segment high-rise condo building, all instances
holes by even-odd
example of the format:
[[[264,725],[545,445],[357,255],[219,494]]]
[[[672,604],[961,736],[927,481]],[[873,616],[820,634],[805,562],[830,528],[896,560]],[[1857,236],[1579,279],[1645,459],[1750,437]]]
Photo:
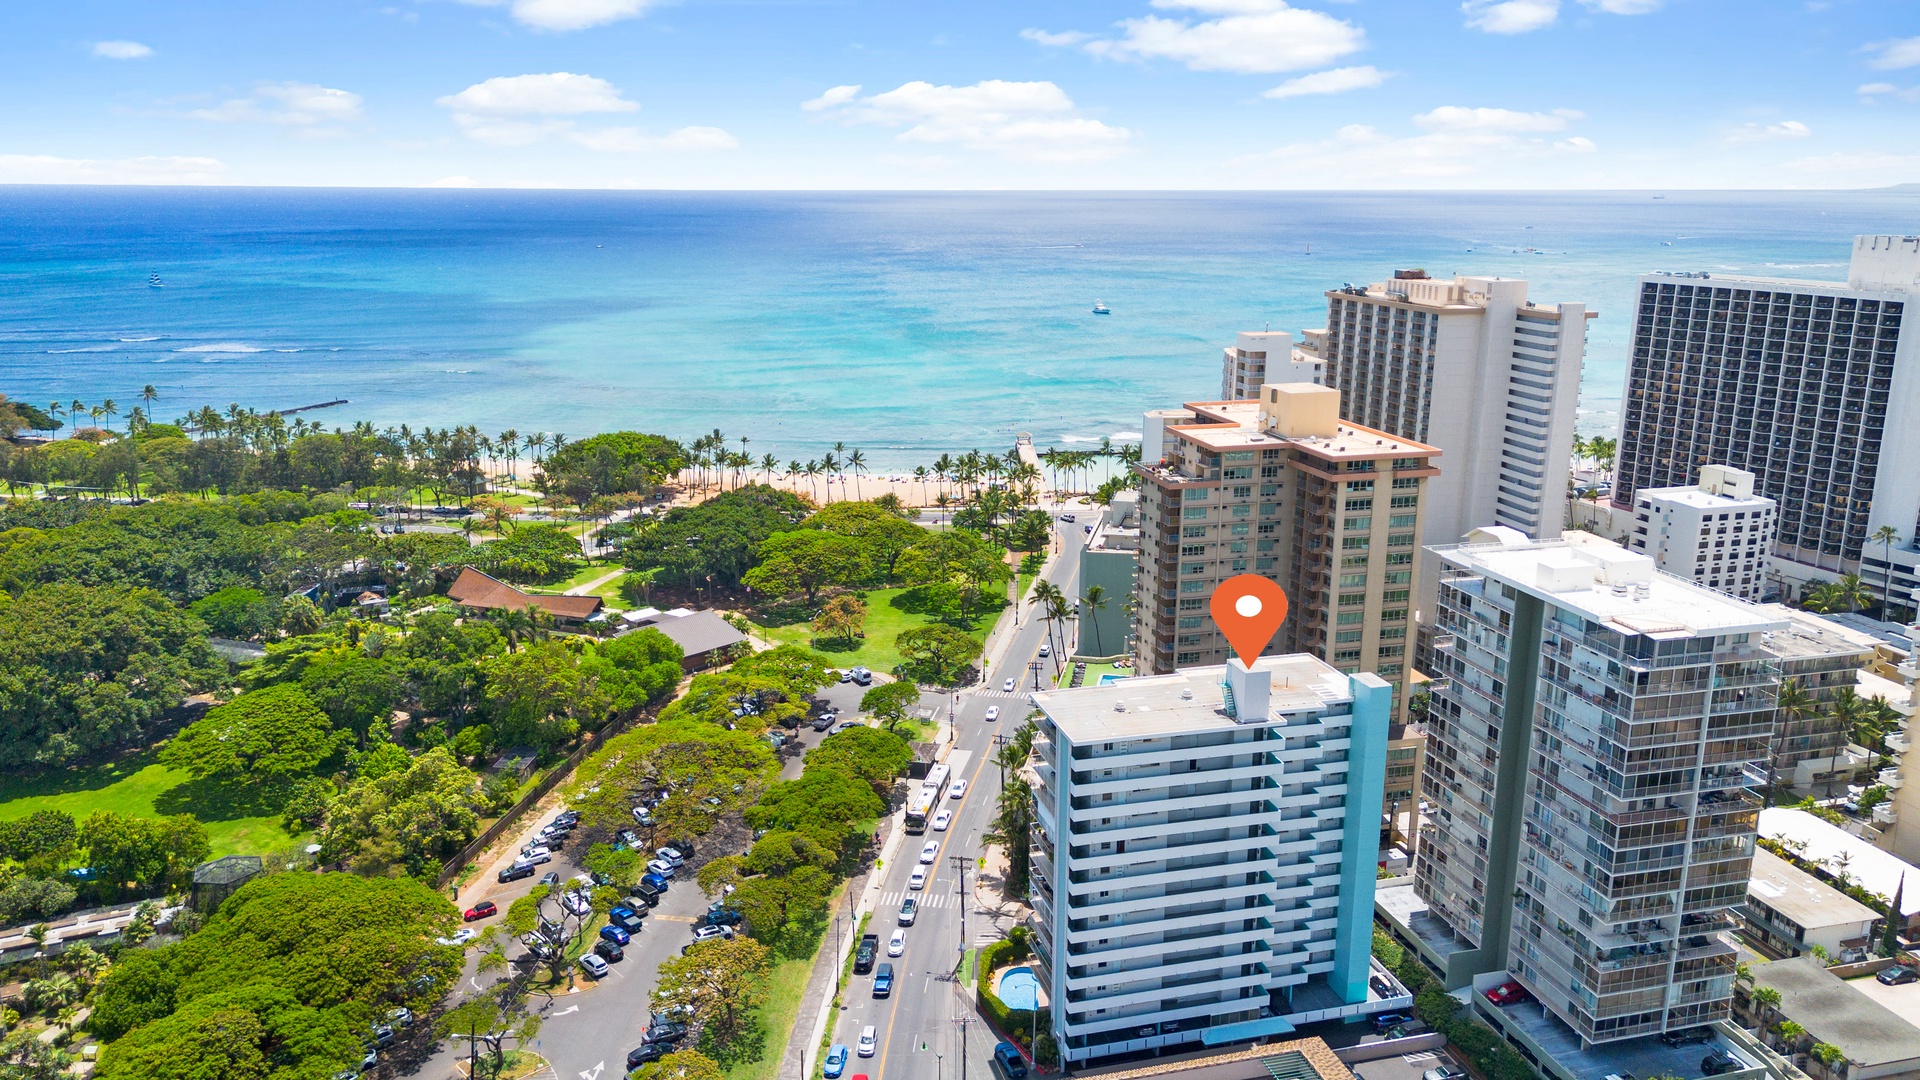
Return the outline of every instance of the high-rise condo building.
[[[1347,675],[1310,656],[1260,657],[1250,669],[1240,662],[1031,695],[1042,714],[1027,781],[1035,788],[1031,927],[1037,972],[1047,989],[1055,1037],[1070,1064],[1165,1048],[1223,1045],[1286,1034],[1297,1024],[1404,1008],[1412,999],[1370,953],[1381,790],[1389,728],[1391,686],[1369,674]]]
[[[1762,639],[1785,624],[1754,605],[1658,572],[1647,557],[1576,531],[1560,541],[1535,541],[1504,527],[1473,532],[1466,545],[1434,549],[1442,569],[1426,787],[1434,810],[1416,862],[1415,892],[1466,946],[1446,959],[1449,986],[1504,967],[1586,1046],[1720,1020],[1730,1013],[1736,950],[1719,934],[1745,895],[1761,802],[1749,789],[1763,784],[1780,667]]]
[[[1208,599],[1218,583],[1242,572],[1269,577],[1287,592],[1292,613],[1269,645],[1272,652],[1309,652],[1345,672],[1372,671],[1394,686],[1398,716],[1405,719],[1413,584],[1419,568],[1422,515],[1427,513],[1426,485],[1437,473],[1434,448],[1339,420],[1339,392],[1307,384],[1268,384],[1257,400],[1193,403],[1147,415],[1141,466],[1141,559],[1135,587],[1135,656],[1140,672],[1162,674],[1181,668],[1225,663],[1230,647],[1208,616]]]
[[[1653,558],[1658,569],[1746,600],[1760,600],[1766,589],[1766,564],[1773,544],[1776,503],[1754,493],[1754,474],[1720,465],[1701,468],[1699,484],[1687,487],[1641,489],[1636,493],[1629,547]]]
[[[1320,385],[1324,382],[1324,363],[1317,355],[1294,347],[1292,335],[1283,331],[1239,332],[1235,345],[1224,349],[1221,397],[1228,400],[1250,399],[1258,396],[1260,387],[1267,383],[1299,382]]]
[[[1099,510],[1079,554],[1079,596],[1070,599],[1078,603],[1076,653],[1083,656],[1103,657],[1132,654],[1132,624],[1129,600],[1133,594],[1140,550],[1139,494],[1135,490],[1116,493],[1108,506]]]
[[[1686,485],[1703,464],[1724,464],[1755,473],[1757,493],[1779,502],[1774,567],[1787,587],[1857,571],[1876,593],[1891,592],[1894,605],[1912,611],[1920,512],[1920,332],[1907,324],[1905,306],[1920,294],[1920,236],[1859,236],[1845,282],[1800,281],[1727,274],[1653,274],[1640,280],[1612,503],[1621,510],[1634,506],[1639,490]]]
[[[1343,420],[1436,447],[1447,456],[1444,472],[1432,482],[1422,539],[1423,544],[1455,544],[1468,530],[1488,524],[1506,525],[1534,538],[1555,538],[1561,530],[1588,319],[1598,316],[1580,303],[1535,304],[1524,280],[1476,276],[1439,280],[1412,269],[1397,272],[1390,281],[1329,291],[1326,329],[1307,332],[1327,366],[1325,384],[1340,390]],[[1431,564],[1421,578],[1415,606],[1422,621],[1431,620],[1438,569]]]

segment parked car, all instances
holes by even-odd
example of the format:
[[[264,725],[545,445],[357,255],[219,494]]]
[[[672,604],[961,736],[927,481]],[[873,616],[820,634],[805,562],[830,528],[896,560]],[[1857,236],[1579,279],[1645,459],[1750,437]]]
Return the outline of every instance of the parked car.
[[[675,876],[677,869],[675,865],[664,859],[657,858],[648,861],[647,866],[649,870],[663,878],[670,879]]]
[[[661,891],[643,880],[634,886],[630,895],[630,899],[636,899],[649,908],[657,906],[660,901]]]
[[[1714,1036],[1714,1030],[1706,1025],[1692,1028],[1668,1031],[1661,1034],[1660,1039],[1666,1045],[1675,1047],[1710,1042]]]
[[[644,1042],[627,1055],[627,1067],[629,1071],[636,1070],[642,1065],[658,1060],[671,1052],[671,1045],[664,1043]]]
[[[623,947],[631,942],[631,935],[625,930],[613,925],[608,925],[600,928],[599,937],[603,940],[611,941]]]
[[[1075,523],[1077,519],[1075,514],[1071,513],[1064,513],[1059,516],[1059,521],[1067,523]],[[1005,1046],[1010,1044],[1001,1044]]]
[[[918,861],[922,864],[930,864],[936,861],[940,846],[938,840],[929,840],[924,844]]]
[[[969,786],[969,781],[964,778],[960,778],[953,781],[950,788],[949,798],[953,800],[959,800],[964,798]]]
[[[934,831],[944,832],[950,827],[952,816],[952,811],[948,809],[942,809],[932,818],[931,827]]]
[[[1469,1080],[1469,1074],[1464,1070],[1457,1067],[1448,1065],[1426,1070],[1422,1075],[1421,1080]]]
[[[396,1007],[388,1011],[387,1020],[388,1024],[396,1024],[402,1028],[410,1027],[414,1020],[414,1016],[411,1010],[405,1007]]]
[[[903,956],[906,937],[905,928],[897,928],[888,940],[887,953],[888,957],[898,957]]]
[[[522,853],[520,861],[528,865],[529,869],[534,866],[551,862],[552,857],[549,849],[544,847],[536,847]]]
[[[569,890],[561,897],[561,904],[568,911],[579,916],[586,916],[592,912],[592,903],[590,898],[578,890]]]
[[[1722,1050],[1709,1054],[1702,1059],[1701,1070],[1705,1076],[1714,1076],[1741,1070],[1749,1067],[1743,1061],[1729,1052]]]
[[[538,883],[550,887],[559,883],[561,879],[559,873],[554,871],[550,871],[543,874]]]
[[[655,853],[656,857],[669,863],[677,869],[684,864],[684,854],[672,846],[667,846],[658,849]]]
[[[469,922],[494,916],[499,913],[497,905],[491,901],[481,901],[466,910],[463,916],[463,921]]]
[[[835,723],[836,719],[835,715],[831,713],[821,715],[812,722],[812,729],[816,732],[822,732],[826,731]]]
[[[984,719],[989,722],[997,721],[1000,715],[1001,710],[999,706],[989,706]]]
[[[478,936],[478,931],[468,928],[462,928],[449,936],[436,938],[436,943],[445,946],[462,946]]]
[[[745,920],[743,914],[737,910],[716,906],[710,908],[701,919],[702,924],[714,926],[737,927]]]
[[[632,809],[631,814],[638,825],[651,828],[655,822],[650,809],[644,806],[639,806]]]
[[[1876,974],[1876,979],[1881,983],[1887,985],[1899,985],[1916,981],[1920,981],[1920,970],[1903,965],[1897,965],[1882,970]]]
[[[613,921],[628,920],[638,923],[645,918],[648,913],[648,909],[644,903],[635,906],[631,901],[635,898],[628,897],[627,901],[610,908],[609,917]]]
[[[856,975],[863,975],[872,972],[878,949],[878,936],[874,934],[866,934],[861,937],[856,949],[853,970]]]
[[[668,890],[670,883],[665,877],[653,872],[649,872],[642,877],[640,883],[652,889],[657,893],[664,893]]]
[[[889,963],[880,963],[876,969],[873,986],[872,997],[881,998],[889,997],[894,979],[893,966]]]
[[[389,1046],[395,1041],[397,1034],[391,1026],[386,1024],[375,1024],[370,1031],[373,1044],[379,1048],[385,1048]]]
[[[587,973],[596,979],[604,978],[610,970],[606,959],[595,953],[585,953],[579,959],[579,964]]]
[[[651,1022],[644,1035],[646,1041],[671,1045],[684,1039],[689,1030],[686,1024],[662,1019],[656,1016]]]
[[[903,900],[899,912],[897,921],[899,926],[913,926],[917,912],[917,900],[909,897]]]
[[[1015,1045],[1010,1042],[1001,1042],[994,1048],[994,1059],[1009,1080],[1022,1080],[1027,1074],[1028,1070],[1024,1059]]]
[[[874,1057],[877,1050],[877,1030],[875,1026],[869,1025],[862,1029],[856,1045],[856,1053],[862,1057]]]
[[[928,879],[928,869],[923,866],[917,866],[911,874],[909,881],[909,890],[918,891],[923,889]]]
[[[609,940],[602,940],[595,943],[592,952],[608,962],[621,962],[624,958],[624,949],[619,945]]]
[[[570,810],[566,810],[557,815],[553,821],[570,826],[577,825],[581,815],[576,811]]]
[[[700,925],[693,928],[693,938],[695,942],[700,942],[717,939],[730,939],[735,935],[731,927],[710,925]]]
[[[1373,1017],[1373,1026],[1376,1032],[1385,1032],[1397,1027],[1401,1027],[1413,1022],[1413,1018],[1407,1014],[1397,1012],[1378,1014]]]
[[[835,1043],[831,1045],[824,1062],[824,1068],[823,1075],[826,1080],[839,1080],[843,1075],[849,1056],[849,1050],[847,1046]]]
[[[536,871],[533,863],[517,862],[511,866],[500,871],[497,876],[498,882],[502,884],[533,876]]]
[[[841,722],[834,726],[831,733],[836,734],[858,727],[862,726],[858,720],[848,720]]]
[[[1484,995],[1491,1004],[1502,1007],[1527,1001],[1531,996],[1517,981],[1509,980],[1487,990]]]

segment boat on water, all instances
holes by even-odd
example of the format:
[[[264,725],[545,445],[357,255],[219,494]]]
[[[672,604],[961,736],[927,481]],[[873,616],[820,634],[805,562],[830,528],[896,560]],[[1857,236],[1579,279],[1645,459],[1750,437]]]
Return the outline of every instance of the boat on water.
[[[1111,313],[1110,308],[1097,299],[1092,309],[1092,313],[1099,315],[1107,315]]]
[[[150,274],[148,283],[148,287],[153,288],[163,288],[164,284],[156,271]]]

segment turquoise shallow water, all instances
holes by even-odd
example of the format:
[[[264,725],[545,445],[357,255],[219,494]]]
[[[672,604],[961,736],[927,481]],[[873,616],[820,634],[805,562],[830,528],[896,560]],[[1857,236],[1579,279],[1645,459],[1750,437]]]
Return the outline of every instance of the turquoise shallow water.
[[[912,465],[951,450],[1006,447],[1017,430],[1053,445],[1136,433],[1141,411],[1217,393],[1220,350],[1237,330],[1322,325],[1325,288],[1381,278],[1397,267],[1527,276],[1536,300],[1580,299],[1597,307],[1582,401],[1584,429],[1615,428],[1635,276],[1663,268],[1840,278],[1854,232],[1920,232],[1920,196],[1879,193],[1277,194],[767,194],[0,188],[0,391],[33,402],[115,399],[124,411],[151,382],[164,419],[208,403],[270,410],[347,397],[353,404],[310,415],[325,420],[589,433],[632,426],[687,438],[716,427],[786,461],[846,441],[881,466]]]

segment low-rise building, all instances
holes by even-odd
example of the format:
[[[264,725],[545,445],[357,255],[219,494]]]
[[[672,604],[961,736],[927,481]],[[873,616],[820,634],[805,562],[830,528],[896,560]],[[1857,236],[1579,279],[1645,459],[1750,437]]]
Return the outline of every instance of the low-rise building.
[[[1798,1024],[1806,1032],[1784,1049],[1804,1056],[1818,1043],[1837,1048],[1845,1061],[1824,1070],[1826,1076],[1848,1080],[1920,1080],[1920,1029],[1838,977],[1814,956],[1806,956],[1750,966],[1754,989],[1769,988],[1781,994],[1778,1007],[1757,1006],[1750,991],[1742,993],[1741,1006],[1750,1022],[1772,1029],[1785,1020]]]
[[[1806,709],[1775,711],[1770,767],[1773,783],[1791,785],[1797,792],[1826,798],[1826,780],[1835,777],[1838,793],[1845,795],[1845,779],[1866,762],[1863,754],[1848,750],[1851,733],[1831,714],[1830,705],[1841,690],[1857,690],[1859,672],[1871,662],[1877,642],[1870,636],[1822,617],[1781,604],[1767,604],[1760,609],[1787,624],[1762,636],[1762,645],[1779,659],[1782,680],[1792,679],[1810,701]]]
[[[1801,810],[1775,807],[1762,810],[1759,816],[1759,836],[1776,843],[1808,865],[1819,867],[1836,876],[1844,872],[1853,884],[1888,903],[1897,891],[1901,897],[1901,918],[1903,927],[1910,931],[1920,927],[1920,869],[1864,839]]]
[[[1736,909],[1749,936],[1773,952],[1786,957],[1801,956],[1817,945],[1830,957],[1840,958],[1847,950],[1866,946],[1878,913],[1765,850],[1756,850],[1745,904]]]
[[[1774,538],[1777,507],[1775,501],[1755,494],[1753,473],[1717,464],[1701,468],[1697,486],[1643,489],[1636,493],[1630,549],[1652,556],[1660,570],[1744,599],[1757,601],[1767,592],[1766,569]]]
[[[658,612],[635,623],[636,627],[657,629],[683,649],[682,668],[687,671],[695,671],[731,659],[736,647],[747,641],[747,636],[725,619],[718,611],[674,609],[666,612]]]
[[[505,610],[524,611],[531,609],[544,612],[560,624],[576,624],[588,621],[601,612],[605,602],[598,596],[570,596],[526,592],[470,566],[466,566],[448,589],[447,596],[461,607],[478,612]]]

